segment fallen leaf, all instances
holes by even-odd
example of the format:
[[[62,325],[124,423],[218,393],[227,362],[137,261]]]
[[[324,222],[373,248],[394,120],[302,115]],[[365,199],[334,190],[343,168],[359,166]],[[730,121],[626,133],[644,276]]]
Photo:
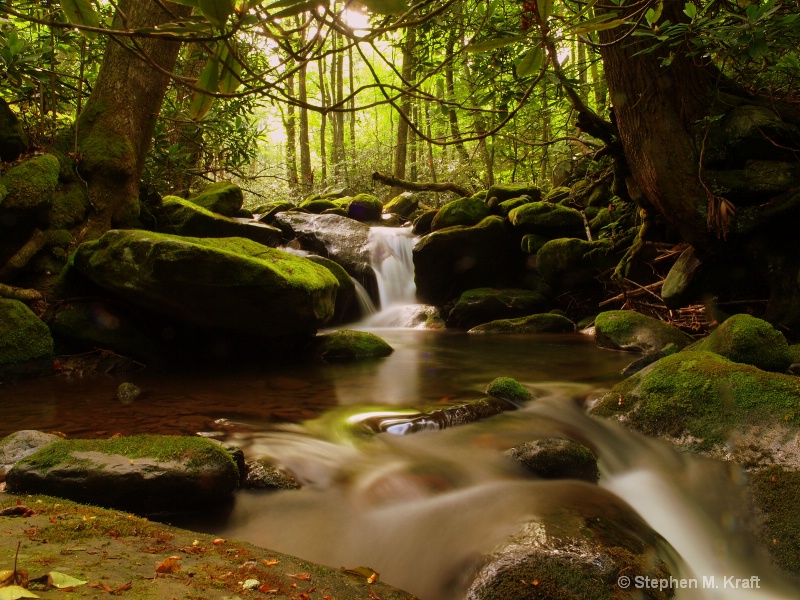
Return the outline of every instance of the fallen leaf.
[[[128,590],[132,588],[132,582],[127,582],[129,583],[124,584],[115,590],[111,591],[111,593],[116,593]]]
[[[172,573],[180,571],[180,564],[181,556],[172,556],[165,559],[157,565],[156,570],[157,573]]]
[[[378,574],[374,571],[367,579],[367,583],[372,584],[378,579]]]
[[[264,585],[259,586],[258,591],[262,593],[277,593],[279,589],[275,588],[269,588],[269,586],[265,584]]]
[[[65,588],[73,588],[79,586],[85,585],[87,581],[82,581],[71,576],[57,571],[51,571],[48,575],[48,583],[52,586],[60,589]]]
[[[13,585],[0,588],[0,600],[16,600],[20,598],[40,598],[35,594],[34,594],[23,587],[17,585]]]
[[[1,571],[0,572],[0,585],[4,582],[13,578],[15,573],[13,570],[3,570]]]
[[[281,562],[277,559],[263,559],[262,562],[265,566],[273,566]]]
[[[296,579],[301,580],[307,581],[311,579],[311,577],[309,573],[301,573],[299,574],[287,574],[288,577]]]
[[[19,504],[0,510],[0,516],[14,516],[18,515],[25,516],[29,516],[35,514],[35,510],[20,504]]]
[[[226,541],[226,540],[221,538],[217,538],[213,540],[213,544],[216,545],[220,545],[225,543]]]

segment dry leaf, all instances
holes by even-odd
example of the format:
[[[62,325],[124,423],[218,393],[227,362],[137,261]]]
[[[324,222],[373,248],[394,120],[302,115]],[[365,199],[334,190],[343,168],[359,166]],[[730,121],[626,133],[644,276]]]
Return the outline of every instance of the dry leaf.
[[[281,562],[277,559],[263,559],[262,562],[265,566],[273,566]]]
[[[180,571],[180,564],[181,556],[172,556],[165,559],[157,565],[156,570],[157,573],[172,573]]]
[[[217,538],[213,540],[213,544],[216,545],[220,545],[225,543],[226,541],[226,540],[221,538]]]
[[[309,573],[301,573],[299,574],[287,574],[288,577],[296,579],[301,580],[307,581],[311,579],[311,577]]]

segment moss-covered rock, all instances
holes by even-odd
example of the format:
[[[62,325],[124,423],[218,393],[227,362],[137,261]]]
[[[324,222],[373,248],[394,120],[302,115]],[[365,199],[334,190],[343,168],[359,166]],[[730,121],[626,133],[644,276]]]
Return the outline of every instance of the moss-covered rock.
[[[611,243],[607,240],[588,241],[574,238],[562,238],[551,240],[544,244],[537,252],[536,266],[539,273],[546,282],[558,289],[569,289],[578,288],[594,283],[597,276],[604,271],[615,266],[619,260],[619,256],[613,249]]]
[[[407,218],[419,207],[419,200],[418,196],[410,192],[404,192],[389,200],[383,207],[383,213],[390,214],[396,214]]]
[[[427,235],[416,244],[413,250],[417,296],[424,303],[440,305],[469,289],[484,287],[513,287],[521,277],[524,262],[524,258],[515,239],[506,229],[501,216],[489,216],[473,227],[456,226],[437,231]]]
[[[527,196],[514,198],[501,202],[497,205],[497,210],[501,216],[507,217],[511,211],[523,205],[535,201]]]
[[[575,324],[565,316],[551,313],[540,313],[513,319],[502,319],[484,323],[470,329],[468,333],[501,333],[524,334],[555,333],[570,333],[575,331]]]
[[[7,474],[7,490],[16,493],[40,493],[98,505],[143,513],[168,512],[208,506],[228,500],[239,482],[239,470],[230,455],[218,443],[199,437],[164,436],[142,435],[101,440],[60,440],[47,446],[17,463]]]
[[[763,516],[763,523],[760,536],[764,546],[768,549],[775,563],[787,572],[793,574],[796,578],[800,577],[800,514],[797,509],[797,500],[800,496],[800,471],[774,465],[749,474],[750,488],[757,508]]]
[[[431,225],[431,230],[434,231],[458,225],[469,226],[474,226],[490,215],[491,211],[487,204],[480,200],[469,198],[462,198],[450,202],[444,205],[438,212],[434,218]]]
[[[488,189],[485,196],[486,200],[489,201],[493,198],[497,198],[499,203],[515,198],[526,196],[533,201],[539,201],[541,198],[541,190],[529,184],[521,183],[514,183],[512,184],[495,184]]]
[[[289,210],[295,207],[295,205],[287,201],[278,201],[262,204],[252,209],[253,215],[258,215],[259,221],[270,223],[277,213]]]
[[[5,481],[6,475],[13,465],[42,448],[62,438],[57,435],[34,430],[22,430],[13,433],[0,440],[0,482]]]
[[[676,309],[686,305],[695,297],[699,284],[699,277],[701,273],[702,263],[696,256],[693,247],[690,246],[683,251],[678,259],[671,267],[665,279],[661,289],[661,296],[666,306],[672,309]]]
[[[691,338],[677,328],[657,319],[632,311],[620,310],[602,312],[595,318],[595,340],[598,346],[611,349],[647,353],[658,351],[673,342],[678,348],[683,348],[691,342]]]
[[[306,259],[241,238],[190,238],[133,230],[111,230],[97,240],[82,244],[69,259],[76,269],[95,284],[136,305],[187,323],[239,332],[246,335],[269,338],[286,335],[311,335],[332,317],[338,283],[329,270]]]
[[[685,350],[662,359],[615,386],[592,411],[597,416],[618,416],[629,426],[646,434],[677,439],[690,449],[708,451],[720,449],[724,456],[733,451],[726,444],[734,444],[737,437],[754,432],[765,440],[764,429],[787,427],[795,429],[800,425],[800,381],[796,377],[766,372],[749,365],[735,363],[712,352]],[[776,449],[763,448],[763,456],[771,455]]]
[[[190,201],[182,199],[176,196],[168,196],[163,198],[161,206],[156,212],[158,230],[164,232],[183,236],[217,238],[236,237],[246,238],[263,245],[274,247],[280,243],[281,233],[279,229],[266,224],[253,221],[243,221],[223,216],[206,209]]]
[[[775,329],[767,322],[747,314],[739,314],[730,317],[705,338],[700,340],[692,346],[692,350],[704,350],[717,353],[735,362],[749,364],[768,371],[785,372],[792,363],[792,356],[787,341],[781,332]]]
[[[207,210],[224,216],[233,217],[242,208],[243,202],[243,194],[241,188],[237,185],[227,181],[219,181],[209,185],[197,194],[189,198],[189,202],[196,204]]]
[[[371,194],[361,193],[353,197],[347,205],[347,216],[358,221],[365,222],[373,222],[380,221],[383,209],[383,205],[377,197]]]
[[[532,400],[533,396],[530,391],[516,380],[510,377],[498,377],[488,384],[485,393],[490,396],[511,402],[517,405],[521,405]]]
[[[508,289],[478,288],[463,292],[457,302],[448,315],[446,321],[448,328],[470,329],[478,325],[499,319],[507,319],[542,311],[548,309],[548,301],[540,293],[531,290],[519,289]]]
[[[49,357],[53,355],[53,340],[47,326],[24,304],[18,300],[0,298],[0,365],[5,365],[21,363],[31,360]]]
[[[85,187],[81,184],[73,184],[56,191],[53,201],[48,213],[48,220],[49,228],[54,229],[63,229],[71,227],[83,221],[89,208],[88,198]]]
[[[412,231],[416,235],[425,235],[431,232],[431,227],[434,219],[438,213],[438,209],[429,209],[418,216],[414,221]]]
[[[570,198],[571,189],[566,186],[558,186],[553,188],[544,196],[543,200],[550,203],[558,203],[565,199]]]
[[[285,490],[298,489],[302,486],[295,478],[274,466],[265,460],[254,460],[246,462],[246,475],[242,487],[249,489],[268,490]]]
[[[349,330],[341,330],[333,333],[317,336],[312,346],[311,354],[320,359],[326,361],[344,361],[386,357],[393,352],[393,348],[379,336],[368,332]]]
[[[304,201],[298,206],[301,208],[312,214],[320,214],[324,211],[330,209],[337,209],[341,207],[334,201],[325,199],[313,199]]]
[[[0,184],[8,191],[0,204],[0,211],[12,211],[26,215],[44,213],[52,203],[54,193],[58,184],[60,166],[56,157],[51,154],[41,154],[30,158],[13,167],[0,177]]]
[[[339,287],[337,292],[334,316],[330,323],[332,325],[350,322],[357,320],[360,316],[355,283],[342,266],[330,259],[317,255],[309,255],[307,259],[328,269],[336,278],[339,284]]]
[[[596,484],[600,476],[596,458],[590,449],[585,446],[574,441],[560,438],[546,438],[525,443],[510,449],[506,454],[530,470],[538,477],[545,479],[577,479]]]
[[[556,238],[585,237],[583,218],[578,210],[546,202],[530,202],[510,211],[508,217],[513,226],[520,232],[538,234],[552,239]]]

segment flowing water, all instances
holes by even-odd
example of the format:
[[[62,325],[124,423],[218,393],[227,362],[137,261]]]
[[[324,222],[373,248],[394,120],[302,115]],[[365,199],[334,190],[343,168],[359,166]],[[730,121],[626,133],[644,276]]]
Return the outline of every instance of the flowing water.
[[[663,443],[632,434],[616,424],[588,418],[584,408],[615,383],[631,356],[597,349],[591,340],[579,335],[474,335],[446,331],[379,329],[396,351],[386,359],[348,364],[310,365],[267,365],[215,374],[205,372],[161,374],[145,371],[124,376],[77,374],[0,385],[0,435],[27,428],[61,431],[70,436],[98,437],[121,433],[203,433],[241,445],[248,458],[267,458],[292,471],[306,486],[301,490],[265,493],[240,492],[230,513],[193,526],[224,536],[235,537],[335,567],[369,566],[379,572],[382,580],[416,594],[423,600],[461,600],[479,559],[512,532],[555,505],[589,497],[635,510],[676,549],[672,565],[675,578],[714,579],[759,577],[760,590],[700,589],[677,590],[679,599],[796,598],[799,594],[774,573],[748,534],[750,518],[742,500],[742,476],[735,468],[679,453]],[[401,418],[408,412],[480,398],[486,385],[497,376],[512,376],[530,389],[537,399],[522,408],[468,425],[407,435],[360,435],[359,423],[365,418]],[[568,482],[532,480],[503,455],[506,448],[549,435],[582,441],[596,452],[601,470],[600,487]],[[375,243],[384,258],[377,265],[384,309],[402,305],[408,290],[391,279],[409,274],[384,276],[394,268],[401,274],[413,240],[404,233]],[[115,399],[116,388],[122,380],[133,381],[146,391],[138,401],[124,406]],[[386,327],[385,321],[365,321],[358,327]]]

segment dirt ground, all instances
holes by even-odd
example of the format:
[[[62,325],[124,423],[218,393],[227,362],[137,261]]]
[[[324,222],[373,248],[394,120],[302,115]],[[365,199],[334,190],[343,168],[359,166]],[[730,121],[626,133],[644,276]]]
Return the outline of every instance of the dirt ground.
[[[167,526],[121,512],[85,506],[46,496],[15,496],[0,492],[0,600],[8,600],[23,597],[16,594],[23,590],[44,599],[88,598],[169,599],[247,600],[281,598],[304,600],[414,600],[413,596],[379,582],[379,575],[364,565],[346,565],[347,569],[335,570],[251,545]],[[61,572],[85,583],[66,590],[47,586],[48,577],[59,584]]]

